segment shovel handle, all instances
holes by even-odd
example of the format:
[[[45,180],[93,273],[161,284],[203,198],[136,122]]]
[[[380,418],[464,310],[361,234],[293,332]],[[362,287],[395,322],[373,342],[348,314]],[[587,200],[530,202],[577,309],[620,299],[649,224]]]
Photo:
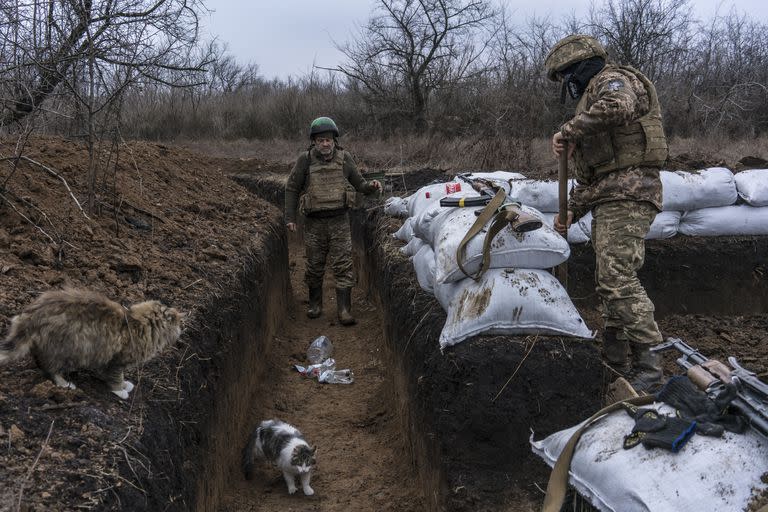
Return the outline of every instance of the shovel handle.
[[[564,149],[559,156],[558,180],[559,188],[559,222],[563,225],[565,225],[567,221],[568,203],[568,154],[569,150],[568,143],[566,140]]]

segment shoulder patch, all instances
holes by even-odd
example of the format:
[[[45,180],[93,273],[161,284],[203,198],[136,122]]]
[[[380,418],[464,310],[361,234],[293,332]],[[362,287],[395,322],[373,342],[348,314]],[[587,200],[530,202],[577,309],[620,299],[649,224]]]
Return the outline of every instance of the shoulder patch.
[[[607,85],[606,86],[607,90],[612,91],[616,91],[624,87],[624,82],[621,80],[616,79],[609,81]]]

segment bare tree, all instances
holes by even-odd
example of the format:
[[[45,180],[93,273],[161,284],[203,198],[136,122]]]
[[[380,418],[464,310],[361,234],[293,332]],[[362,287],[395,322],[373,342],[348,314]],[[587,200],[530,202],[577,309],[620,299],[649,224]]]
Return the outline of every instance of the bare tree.
[[[640,69],[652,79],[658,78],[659,73],[674,60],[685,54],[692,26],[689,0],[606,0],[601,6],[591,5],[588,27],[597,37],[607,43],[608,50],[623,64],[627,64]]]
[[[475,63],[487,44],[478,34],[496,14],[488,1],[446,0],[380,0],[374,15],[355,40],[337,47],[347,56],[347,63],[334,69],[360,83],[368,101],[382,115],[395,114],[411,122],[418,132],[427,129],[427,113],[430,96],[434,91],[456,83],[473,72]]]

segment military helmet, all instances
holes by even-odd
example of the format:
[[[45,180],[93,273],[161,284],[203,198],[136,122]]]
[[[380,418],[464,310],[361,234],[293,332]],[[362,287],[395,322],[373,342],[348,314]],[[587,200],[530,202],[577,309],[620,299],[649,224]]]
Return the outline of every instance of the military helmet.
[[[607,58],[607,53],[601,44],[592,36],[581,34],[576,34],[564,38],[557,42],[549,52],[545,60],[545,66],[548,78],[553,81],[558,81],[557,73],[565,69],[569,66],[580,61],[594,57],[598,57]]]
[[[320,117],[313,120],[310,126],[309,136],[311,140],[315,135],[326,132],[333,132],[335,138],[339,136],[339,131],[335,123],[331,118],[327,117]]]

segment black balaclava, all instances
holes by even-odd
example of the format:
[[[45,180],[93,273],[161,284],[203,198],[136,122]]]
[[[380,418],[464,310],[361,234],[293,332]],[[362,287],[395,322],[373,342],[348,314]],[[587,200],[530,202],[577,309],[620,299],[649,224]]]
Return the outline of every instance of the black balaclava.
[[[561,103],[565,103],[565,95],[567,91],[571,98],[575,100],[579,99],[585,90],[589,82],[605,65],[605,60],[601,57],[593,57],[578,62],[571,65],[560,72],[563,77],[561,92]]]

